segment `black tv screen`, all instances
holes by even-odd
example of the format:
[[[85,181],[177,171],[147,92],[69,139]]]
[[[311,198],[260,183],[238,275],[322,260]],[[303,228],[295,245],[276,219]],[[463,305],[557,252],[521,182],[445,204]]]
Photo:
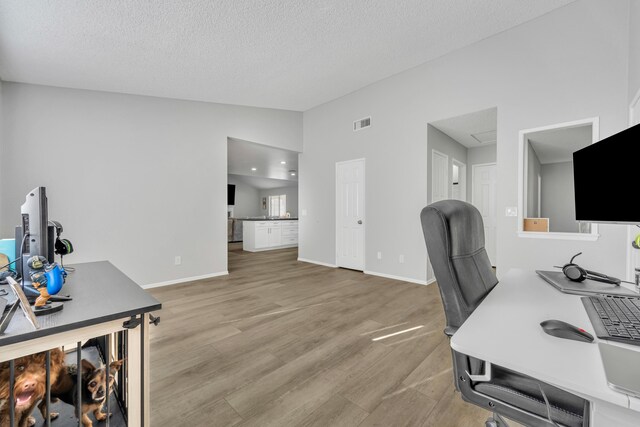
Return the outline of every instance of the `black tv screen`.
[[[621,223],[640,224],[640,211],[633,197],[639,178],[638,166],[640,159],[640,124],[628,129],[578,151],[573,154],[574,181],[576,220],[580,221],[602,223]]]
[[[235,205],[235,185],[228,184],[228,205]]]

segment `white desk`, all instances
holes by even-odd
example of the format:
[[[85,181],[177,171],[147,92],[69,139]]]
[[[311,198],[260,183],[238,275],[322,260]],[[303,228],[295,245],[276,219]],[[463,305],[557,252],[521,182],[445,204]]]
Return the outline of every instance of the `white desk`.
[[[457,351],[530,376],[583,397],[591,402],[591,427],[628,426],[640,426],[640,399],[616,392],[608,387],[596,339],[593,344],[558,338],[546,334],[538,324],[546,319],[558,319],[583,328],[595,336],[592,325],[578,295],[565,294],[550,286],[533,271],[511,270],[507,274],[454,335],[451,340],[451,347]],[[618,344],[638,351],[638,365],[628,367],[632,369],[640,369],[640,347]]]

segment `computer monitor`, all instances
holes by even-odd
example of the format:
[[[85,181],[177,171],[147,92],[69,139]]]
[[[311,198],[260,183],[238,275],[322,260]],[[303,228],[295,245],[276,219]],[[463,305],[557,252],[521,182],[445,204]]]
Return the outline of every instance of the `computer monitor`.
[[[640,224],[640,210],[634,198],[633,192],[637,185],[639,173],[638,168],[638,162],[640,158],[640,125],[637,125],[573,153],[574,182],[576,217],[577,221],[600,223]]]
[[[38,255],[45,257],[50,262],[54,262],[54,240],[53,236],[54,228],[49,226],[48,221],[48,209],[46,191],[45,187],[38,187],[27,193],[25,202],[21,207],[21,225],[16,228],[16,258],[22,257],[21,261],[17,263],[17,273],[23,277],[23,284],[28,281],[29,283],[27,261],[31,256]],[[24,238],[25,233],[28,233],[28,237]]]

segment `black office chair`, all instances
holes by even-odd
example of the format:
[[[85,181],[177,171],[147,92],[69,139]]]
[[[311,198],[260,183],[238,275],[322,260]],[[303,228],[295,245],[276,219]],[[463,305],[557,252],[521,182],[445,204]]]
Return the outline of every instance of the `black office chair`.
[[[440,292],[446,316],[445,334],[450,338],[498,283],[485,249],[484,230],[481,214],[472,204],[456,200],[446,200],[431,204],[422,210],[421,218],[425,241]],[[585,427],[589,425],[589,402],[577,396],[527,376],[471,357],[452,350],[454,383],[464,400],[492,411],[493,415],[486,422],[486,427],[507,426],[503,416],[528,426],[554,426]]]

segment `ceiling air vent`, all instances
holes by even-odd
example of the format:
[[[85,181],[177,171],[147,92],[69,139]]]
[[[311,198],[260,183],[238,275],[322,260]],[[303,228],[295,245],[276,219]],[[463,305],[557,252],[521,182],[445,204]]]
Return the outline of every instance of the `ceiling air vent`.
[[[497,141],[497,133],[495,130],[494,130],[483,132],[472,134],[471,135],[478,143],[483,144],[489,144],[496,143]]]
[[[354,131],[358,131],[367,128],[371,126],[371,117],[367,117],[362,119],[355,121],[353,125],[353,129]]]

